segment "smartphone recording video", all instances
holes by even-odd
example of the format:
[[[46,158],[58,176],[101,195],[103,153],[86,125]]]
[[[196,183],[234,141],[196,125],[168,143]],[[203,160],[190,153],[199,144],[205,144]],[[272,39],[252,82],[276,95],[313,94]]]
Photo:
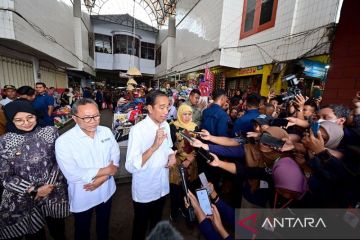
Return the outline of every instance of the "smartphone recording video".
[[[179,134],[185,139],[189,142],[190,142],[190,143],[194,141],[191,139],[193,137],[183,131],[179,131]]]
[[[263,133],[260,139],[260,143],[261,143],[272,148],[280,149],[284,146],[285,142],[285,141],[281,140],[283,139],[276,138],[267,133]]]
[[[209,195],[211,193],[211,189],[210,189],[208,181],[206,177],[205,172],[204,174],[203,172],[199,174],[199,178],[201,182],[202,186],[202,187],[207,189]]]
[[[314,121],[312,122],[310,127],[315,137],[318,137],[318,132],[320,127],[320,123],[316,121]]]
[[[196,190],[196,194],[201,208],[206,215],[208,216],[213,215],[211,207],[210,199],[209,199],[207,190],[204,188]]]

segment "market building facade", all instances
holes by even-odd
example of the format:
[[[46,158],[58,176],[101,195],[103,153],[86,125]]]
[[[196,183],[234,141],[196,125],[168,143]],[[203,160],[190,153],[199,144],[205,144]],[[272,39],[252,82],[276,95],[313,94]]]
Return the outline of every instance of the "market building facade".
[[[155,78],[176,84],[177,83],[188,84],[189,79],[199,83],[207,67],[214,74],[215,86],[225,86],[230,94],[234,92],[237,87],[245,91],[250,87],[265,97],[273,89],[278,95],[282,89],[287,87],[281,80],[285,74],[298,73],[307,86],[322,85],[327,75],[330,49],[333,39],[335,26],[338,19],[342,1],[337,0],[309,2],[305,1],[280,1],[276,0],[264,1],[252,0],[238,1],[234,0],[218,1],[213,0],[209,1],[182,1],[177,4],[177,14],[175,19],[170,19],[166,29],[160,29],[157,42],[161,61],[157,63]],[[323,73],[315,75],[305,71],[305,69],[312,71],[319,71]],[[188,77],[189,73],[196,78]],[[310,87],[307,92],[313,92]]]
[[[34,86],[35,82],[45,82],[48,87],[54,87],[61,90],[69,86],[69,82],[74,74],[84,81],[94,75],[93,62],[93,56],[92,29],[89,15],[81,10],[81,1],[77,0],[71,5],[65,0],[57,1],[53,0],[47,1],[33,0],[35,1],[14,1],[6,0],[0,2],[0,25],[3,29],[0,33],[0,85],[11,84],[17,87],[25,85]],[[38,7],[41,6],[42,14],[37,14]]]
[[[138,20],[127,14],[122,15],[91,15],[91,21],[94,28],[95,44],[95,57],[96,81],[104,81],[114,87],[125,86],[127,79],[126,71],[131,67],[136,67],[142,73],[141,81],[149,82],[155,73],[155,43],[158,30]]]

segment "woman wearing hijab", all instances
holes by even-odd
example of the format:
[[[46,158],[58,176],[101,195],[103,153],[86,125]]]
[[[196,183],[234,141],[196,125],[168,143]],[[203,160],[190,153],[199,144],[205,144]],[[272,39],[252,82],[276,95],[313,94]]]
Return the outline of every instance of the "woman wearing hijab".
[[[288,157],[282,158],[276,161],[272,169],[272,174],[274,183],[275,191],[275,196],[273,204],[274,208],[285,208],[291,204],[295,200],[301,200],[307,191],[308,187],[306,179],[298,164],[292,159]]]
[[[342,127],[339,125],[330,121],[322,121],[320,124],[320,131],[324,140],[325,145],[325,148],[330,149],[336,149],[339,145],[342,139],[343,139],[344,133],[343,127]]]
[[[275,161],[281,158],[288,157],[292,155],[290,152],[286,151],[276,150],[261,141],[257,144],[245,144],[245,161],[246,167],[253,168],[251,167],[260,168],[261,174],[264,169],[267,173],[273,166]],[[248,177],[244,183],[243,196],[241,206],[244,208],[251,208],[266,207],[268,204],[268,202],[271,198],[272,191],[271,187],[266,179],[257,178],[255,173],[255,177]],[[266,129],[263,133],[280,140],[289,139],[288,133],[283,129],[279,127],[273,127],[273,126]],[[236,164],[237,170],[236,174],[241,177],[242,176],[240,169],[243,169],[243,167]]]
[[[38,126],[37,121],[36,113],[30,102],[26,101],[13,101],[5,106],[5,113],[8,120],[7,127],[7,133],[0,137],[0,179],[4,189],[2,196],[0,208],[0,239],[20,239],[24,236],[28,239],[45,239],[44,225],[47,223],[51,236],[55,239],[65,239],[64,220],[69,214],[68,198],[64,178],[57,165],[54,152],[55,141],[58,136],[57,128],[53,127],[46,127],[42,128]]]
[[[193,148],[187,140],[181,136],[180,132],[182,132],[189,136],[194,136],[193,132],[198,131],[198,127],[192,120],[192,108],[186,104],[182,104],[179,108],[177,112],[177,121],[173,122],[170,126],[171,137],[174,144],[174,150],[177,150],[176,161],[177,159],[177,164],[172,167],[169,172],[170,178],[170,186],[171,208],[171,217],[174,221],[176,219],[183,205],[183,195],[181,185],[181,177],[178,168],[181,163],[186,168],[188,180],[190,184],[196,179],[198,175],[197,170],[197,164],[195,158],[195,152]]]

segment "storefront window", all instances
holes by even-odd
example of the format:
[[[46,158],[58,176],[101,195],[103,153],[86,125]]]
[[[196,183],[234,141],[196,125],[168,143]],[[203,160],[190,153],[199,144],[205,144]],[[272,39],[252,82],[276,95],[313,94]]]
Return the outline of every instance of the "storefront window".
[[[277,7],[278,0],[244,0],[243,14],[242,19],[240,38],[244,38],[272,27],[275,25],[275,22]]]
[[[95,51],[98,52],[111,54],[112,52],[112,45],[111,36],[109,36],[101,34],[95,34]]]
[[[145,42],[141,42],[141,58],[147,59],[154,60],[154,53],[155,49],[154,51],[155,46],[154,44]]]
[[[115,53],[127,54],[132,55],[139,56],[139,41],[136,37],[135,40],[135,42],[133,36],[124,35],[115,35],[114,37]],[[134,49],[133,47],[134,44]]]

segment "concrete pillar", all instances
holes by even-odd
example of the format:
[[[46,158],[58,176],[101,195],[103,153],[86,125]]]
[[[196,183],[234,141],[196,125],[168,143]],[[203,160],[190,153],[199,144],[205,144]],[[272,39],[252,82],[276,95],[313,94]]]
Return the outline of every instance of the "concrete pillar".
[[[175,51],[175,45],[176,33],[176,29],[175,18],[173,17],[169,17],[168,22],[168,34],[167,39],[168,43],[167,56],[167,70],[171,68],[172,67],[174,63]]]
[[[73,8],[74,24],[74,35],[75,49],[75,53],[79,58],[80,59],[82,59],[83,54],[82,51],[82,41],[81,28],[82,24],[81,19],[81,0],[74,0]],[[83,70],[84,66],[82,62],[79,60],[78,59],[78,64],[77,69],[82,70]]]
[[[39,61],[36,57],[31,57],[33,68],[33,74],[35,83],[38,82],[42,81],[41,80],[40,70]]]

